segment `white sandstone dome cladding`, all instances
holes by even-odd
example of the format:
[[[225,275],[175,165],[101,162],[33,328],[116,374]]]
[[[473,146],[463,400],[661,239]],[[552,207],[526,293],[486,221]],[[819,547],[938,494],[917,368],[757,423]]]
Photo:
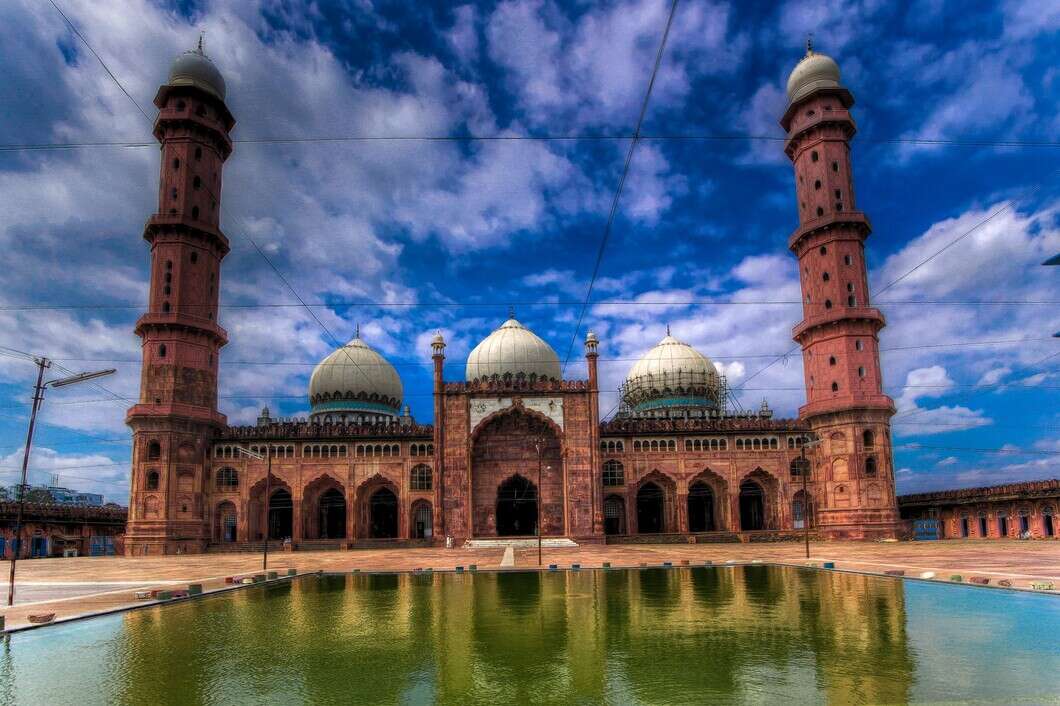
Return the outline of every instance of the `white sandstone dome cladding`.
[[[198,49],[185,52],[176,58],[171,65],[167,83],[171,86],[194,86],[207,91],[223,101],[226,95],[226,86],[223,76],[210,59],[203,52],[201,42]]]
[[[716,406],[720,387],[720,379],[713,362],[691,346],[667,334],[658,344],[642,356],[630,369],[623,387],[623,397],[633,408]]]
[[[379,421],[378,416],[391,417],[397,416],[403,396],[403,386],[395,368],[380,354],[359,338],[355,338],[341,348],[331,353],[317,365],[312,374],[309,387],[309,400],[312,407],[311,416],[318,421]]]
[[[840,71],[837,63],[829,56],[815,52],[809,47],[807,53],[791,72],[787,85],[787,92],[789,103],[794,103],[819,88],[838,88],[840,84]]]
[[[562,374],[558,356],[551,346],[515,319],[511,318],[474,347],[468,357],[466,367],[466,380],[471,381],[503,377],[507,375],[543,378],[560,380]]]

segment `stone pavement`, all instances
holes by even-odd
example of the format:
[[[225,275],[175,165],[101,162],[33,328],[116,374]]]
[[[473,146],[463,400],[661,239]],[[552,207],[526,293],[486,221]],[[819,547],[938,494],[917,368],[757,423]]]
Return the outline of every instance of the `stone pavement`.
[[[261,554],[209,554],[159,557],[89,557],[24,560],[17,565],[16,606],[1,611],[9,628],[27,624],[29,613],[56,613],[56,620],[140,604],[133,595],[136,590],[185,588],[188,583],[202,583],[207,591],[225,587],[225,576],[261,573]],[[1060,587],[1060,541],[951,540],[947,541],[886,543],[839,542],[811,543],[811,562],[834,561],[837,569],[882,573],[889,570],[904,570],[909,577],[933,570],[941,580],[955,574],[988,577],[992,584],[1006,578],[1017,588],[1028,588],[1032,582],[1051,582]],[[576,562],[585,568],[600,567],[605,560],[615,568],[687,560],[692,563],[759,560],[766,562],[802,564],[806,561],[802,543],[750,544],[590,545],[543,549],[543,566],[554,563],[564,567]],[[271,553],[268,569],[285,573],[289,567],[301,571],[408,571],[421,568],[444,570],[475,564],[481,569],[500,568],[505,549],[397,549]],[[537,567],[537,548],[516,550],[516,569]],[[8,565],[0,561],[0,576],[7,577]],[[5,600],[7,584],[0,585]]]

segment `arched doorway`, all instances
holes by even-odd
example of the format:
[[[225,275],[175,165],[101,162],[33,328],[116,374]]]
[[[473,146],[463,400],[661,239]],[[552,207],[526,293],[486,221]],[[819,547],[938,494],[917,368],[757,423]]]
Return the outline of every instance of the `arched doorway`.
[[[688,528],[690,532],[710,532],[715,531],[716,527],[714,515],[714,494],[710,486],[703,482],[697,481],[690,486],[687,500],[688,510]]]
[[[413,504],[411,513],[412,521],[412,538],[417,539],[423,539],[430,538],[433,533],[433,525],[432,508],[430,503],[424,500],[420,500]]]
[[[346,537],[346,518],[347,508],[344,494],[338,488],[331,488],[321,495],[319,501],[319,535],[321,539],[338,539]]]
[[[564,464],[560,431],[550,420],[534,411],[515,406],[482,421],[472,435],[471,463],[470,532],[474,537],[495,537],[506,533],[527,536],[534,535],[539,521],[541,536],[562,536],[575,529],[566,527],[567,514],[564,502],[565,489],[563,468]],[[510,513],[517,507],[500,496],[501,487],[517,475],[533,483],[536,508],[525,507],[528,503],[519,503],[518,507],[523,514],[518,517]],[[511,521],[508,527],[502,528],[498,525],[506,514]],[[518,518],[519,528],[513,527]],[[527,500],[523,492],[519,496]]]
[[[269,501],[268,539],[281,540],[292,536],[293,520],[293,500],[291,494],[288,490],[282,488],[273,492]]]
[[[812,500],[801,489],[793,495],[792,506],[793,529],[801,529],[813,525],[813,515]]]
[[[622,497],[616,495],[612,495],[607,497],[604,503],[604,526],[605,534],[610,534],[617,535],[626,534],[625,503]]]
[[[538,511],[538,498],[536,486],[518,473],[500,485],[497,492],[497,507],[496,512],[497,534],[501,536],[528,536],[536,534]]]
[[[665,501],[663,489],[654,482],[646,482],[638,491],[636,501],[638,533],[660,533],[664,531],[665,523],[664,519]]]
[[[236,542],[237,512],[235,505],[229,501],[225,501],[220,504],[217,509],[215,535],[215,541],[226,543]]]
[[[740,527],[742,531],[751,531],[765,529],[765,515],[764,492],[761,486],[753,480],[746,480],[741,483],[739,495]]]
[[[398,506],[397,497],[391,489],[383,487],[377,490],[370,496],[369,503],[370,537],[375,538],[396,538],[398,534]]]

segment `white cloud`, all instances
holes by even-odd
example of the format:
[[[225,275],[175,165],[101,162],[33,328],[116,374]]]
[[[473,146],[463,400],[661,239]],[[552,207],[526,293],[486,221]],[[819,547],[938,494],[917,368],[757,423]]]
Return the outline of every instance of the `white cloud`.
[[[958,461],[957,457],[953,456],[949,456],[942,459],[936,463],[936,466],[942,467],[946,466],[957,465]]]
[[[989,370],[981,376],[977,384],[981,386],[992,386],[997,384],[1006,376],[1012,372],[1011,368],[1007,366],[1001,366]]]
[[[61,486],[85,492],[99,493],[106,496],[106,500],[126,504],[128,496],[128,461],[116,460],[108,455],[97,453],[83,453],[65,454],[47,447],[34,446],[31,451],[28,482],[32,485],[52,484],[54,474],[58,474]],[[0,485],[8,486],[18,484],[24,451],[20,449],[0,459]]]

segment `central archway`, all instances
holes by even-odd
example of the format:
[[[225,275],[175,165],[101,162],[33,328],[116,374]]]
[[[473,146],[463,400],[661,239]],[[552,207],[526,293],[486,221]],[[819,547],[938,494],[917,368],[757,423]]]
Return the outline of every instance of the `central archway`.
[[[536,536],[538,512],[538,495],[536,486],[518,473],[500,485],[497,492],[496,518],[498,536]]]
[[[474,432],[471,453],[471,535],[477,537],[511,536],[515,535],[532,536],[535,532],[539,515],[541,536],[562,536],[567,532],[561,431],[544,416],[517,405],[483,421]],[[515,502],[517,488],[507,485],[515,477],[521,478],[520,502]],[[534,488],[533,503],[526,495],[526,482]]]
[[[398,500],[394,492],[387,487],[381,487],[372,494],[369,499],[369,510],[370,538],[396,538],[398,534]]]
[[[714,494],[710,486],[700,480],[690,486],[687,500],[688,518],[688,528],[690,532],[713,532],[716,528],[714,513]]]
[[[319,533],[321,539],[335,539],[346,538],[346,518],[347,508],[344,494],[338,488],[331,488],[321,495],[319,501]]]
[[[654,482],[648,482],[643,484],[637,493],[636,502],[638,533],[662,533],[665,528],[664,512],[665,508],[665,496],[662,488]]]

